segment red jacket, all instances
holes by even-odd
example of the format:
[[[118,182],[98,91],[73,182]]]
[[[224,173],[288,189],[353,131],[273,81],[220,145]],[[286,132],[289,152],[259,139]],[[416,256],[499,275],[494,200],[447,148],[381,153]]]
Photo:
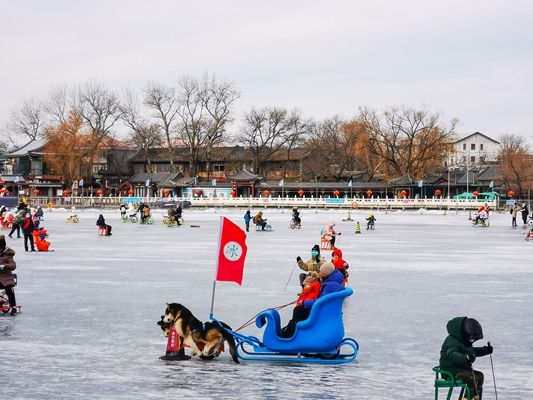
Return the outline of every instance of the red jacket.
[[[349,267],[348,263],[342,258],[342,251],[338,248],[332,251],[332,263],[335,267],[337,269],[342,271],[346,271]],[[337,259],[333,259],[333,255],[337,255]]]
[[[321,283],[317,280],[316,280],[307,287],[304,288],[302,292],[299,296],[297,300],[296,305],[298,306],[302,305],[303,301],[308,300],[313,300],[317,299],[320,293]]]

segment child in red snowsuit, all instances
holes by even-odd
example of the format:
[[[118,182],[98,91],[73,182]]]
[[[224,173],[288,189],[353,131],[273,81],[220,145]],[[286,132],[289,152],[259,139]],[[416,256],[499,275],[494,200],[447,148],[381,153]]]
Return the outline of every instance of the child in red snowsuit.
[[[337,269],[343,274],[345,282],[347,281],[348,275],[347,269],[349,268],[349,264],[343,259],[343,255],[341,250],[337,248],[332,252],[332,258],[331,262],[335,267]]]
[[[298,298],[295,306],[301,306],[305,300],[312,300],[317,299],[320,293],[321,284],[319,275],[316,271],[311,271],[305,279],[303,283],[303,289]]]

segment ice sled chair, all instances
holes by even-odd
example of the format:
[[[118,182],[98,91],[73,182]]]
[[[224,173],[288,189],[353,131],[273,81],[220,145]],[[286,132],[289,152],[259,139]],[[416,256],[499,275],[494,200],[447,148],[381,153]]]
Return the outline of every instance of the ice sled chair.
[[[271,225],[267,223],[265,226],[265,229],[263,230],[261,225],[259,224],[254,225],[256,226],[256,231],[272,231],[272,225]]]
[[[460,388],[459,395],[457,399],[462,400],[465,396],[467,400],[472,400],[470,390],[467,384],[458,379],[455,379],[451,373],[438,367],[432,368],[436,375],[434,383],[435,393],[435,400],[438,400],[439,388],[448,388],[446,400],[451,400],[452,398],[454,388]]]
[[[320,249],[323,250],[332,250],[330,239],[328,239],[325,235],[325,229],[322,229],[320,233]]]
[[[350,362],[356,358],[359,348],[358,344],[353,338],[344,338],[344,328],[342,314],[342,307],[344,299],[353,294],[352,288],[346,288],[339,292],[329,294],[319,299],[313,304],[309,318],[296,324],[295,334],[290,338],[284,338],[279,336],[281,328],[280,323],[280,316],[277,310],[269,309],[262,312],[258,315],[255,322],[258,328],[265,327],[262,341],[254,337],[247,337],[240,335],[236,335],[239,357],[246,360],[287,361],[306,363],[336,364]],[[347,353],[341,353],[341,346],[348,346],[351,351]]]
[[[1,283],[0,286],[0,312],[5,313],[9,312],[11,309],[6,292],[5,293],[5,288]],[[15,288],[17,285],[17,274],[13,274],[14,284]],[[20,312],[21,307],[20,305],[16,305],[17,311]]]

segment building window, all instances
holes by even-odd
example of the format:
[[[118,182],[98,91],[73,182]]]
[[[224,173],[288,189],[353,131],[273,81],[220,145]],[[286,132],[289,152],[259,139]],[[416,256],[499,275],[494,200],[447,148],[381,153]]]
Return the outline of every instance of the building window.
[[[96,174],[102,169],[103,169],[101,165],[93,165],[93,173]]]
[[[155,164],[155,172],[159,173],[160,172],[170,172],[170,164]]]
[[[466,143],[463,143],[463,150],[466,150]]]
[[[223,164],[213,164],[213,171],[216,172],[224,172],[225,170],[225,165]]]
[[[475,163],[476,159],[476,157],[475,156],[471,156],[470,159],[471,162]]]
[[[475,150],[476,148],[476,147],[475,143],[472,143],[471,146],[471,150]]]
[[[484,145],[482,144],[480,144],[480,150],[483,151],[484,149]]]

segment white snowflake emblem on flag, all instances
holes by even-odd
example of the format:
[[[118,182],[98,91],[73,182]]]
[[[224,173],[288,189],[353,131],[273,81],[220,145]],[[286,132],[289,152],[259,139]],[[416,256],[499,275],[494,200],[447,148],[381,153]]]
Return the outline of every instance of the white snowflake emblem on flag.
[[[224,256],[227,260],[231,261],[235,261],[239,260],[243,253],[241,245],[233,241],[230,241],[225,244],[223,251]]]

